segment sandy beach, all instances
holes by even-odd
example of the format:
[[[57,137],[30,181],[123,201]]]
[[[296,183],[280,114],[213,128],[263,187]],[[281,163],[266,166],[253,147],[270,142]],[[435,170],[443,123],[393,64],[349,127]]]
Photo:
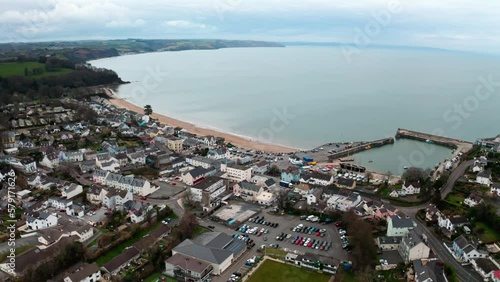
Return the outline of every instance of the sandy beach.
[[[285,153],[297,151],[297,149],[279,145],[263,143],[251,140],[238,136],[209,129],[197,127],[196,125],[159,114],[153,113],[151,117],[158,120],[162,123],[175,127],[180,127],[191,133],[201,136],[211,135],[213,136],[226,138],[224,140],[238,147],[246,149],[261,150],[261,151],[277,153]],[[144,109],[116,96],[112,90],[108,88],[104,88],[105,93],[113,98],[108,101],[117,107],[127,109],[139,113],[143,113]]]

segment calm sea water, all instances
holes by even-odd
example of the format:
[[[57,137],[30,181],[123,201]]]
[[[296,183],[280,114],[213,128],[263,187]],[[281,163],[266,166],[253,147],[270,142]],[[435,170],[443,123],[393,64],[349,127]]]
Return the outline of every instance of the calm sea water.
[[[204,126],[234,133],[267,142],[283,144],[304,149],[335,141],[370,140],[393,136],[398,127],[427,132],[439,131],[443,135],[472,141],[479,137],[492,136],[499,134],[500,116],[498,112],[500,104],[500,89],[490,95],[486,92],[475,92],[481,83],[480,77],[500,81],[500,58],[465,53],[423,50],[380,49],[365,49],[348,62],[338,47],[287,47],[283,48],[250,48],[152,53],[103,59],[90,62],[95,66],[113,69],[125,80],[133,83],[120,86],[118,95],[138,105],[151,104],[154,111]],[[419,150],[417,142],[409,140],[392,146],[366,152],[361,155],[362,163],[373,157],[372,166],[378,166],[379,158],[392,162],[400,153],[408,159],[412,151]],[[450,153],[448,149],[436,146],[435,150],[421,166],[432,167]],[[378,171],[397,170],[397,166],[383,165]],[[496,84],[484,86],[480,91],[495,90]]]

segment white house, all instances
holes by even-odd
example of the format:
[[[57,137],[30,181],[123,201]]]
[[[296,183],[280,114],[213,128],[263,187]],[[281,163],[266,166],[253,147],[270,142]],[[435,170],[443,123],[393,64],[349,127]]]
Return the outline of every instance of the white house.
[[[234,164],[226,164],[222,163],[221,166],[220,170],[225,173],[223,177],[233,181],[240,182],[245,180],[249,182],[252,176],[252,167],[250,166],[245,166]]]
[[[64,160],[68,162],[79,162],[83,161],[84,157],[84,156],[83,152],[79,151],[67,151],[69,152],[65,152],[65,158]]]
[[[481,171],[483,172],[479,172],[476,177],[476,182],[483,185],[490,186],[491,182],[491,173],[487,171]]]
[[[132,164],[143,165],[146,163],[146,158],[144,152],[140,151],[139,152],[135,152],[133,153],[127,154],[127,156],[130,160],[131,165]]]
[[[43,212],[38,215],[31,215],[27,216],[26,223],[28,228],[32,230],[37,230],[46,228],[54,226],[56,226],[59,219],[55,216],[46,212]]]
[[[192,169],[185,173],[181,175],[182,181],[188,185],[195,185],[200,182],[206,177],[207,169],[206,169],[202,167],[194,167],[196,168]]]
[[[107,190],[95,185],[92,185],[89,189],[86,195],[88,201],[94,204],[100,204],[103,202],[104,198],[104,196],[107,192]]]
[[[111,173],[109,171],[99,170],[101,169],[96,169],[93,173],[93,182],[102,185],[106,185],[106,180],[107,176]]]
[[[467,218],[466,218],[462,216],[452,216],[454,217],[443,216],[443,215],[438,217],[438,223],[439,227],[447,229],[447,230],[452,232],[456,230],[456,228],[461,227],[467,224],[468,222]]]
[[[418,194],[420,193],[421,185],[419,182],[409,183],[404,182],[400,191],[400,195],[413,195]]]
[[[274,202],[276,199],[276,195],[270,192],[266,191],[263,191],[257,195],[255,199],[258,204],[266,206],[271,206]]]
[[[306,196],[307,204],[310,205],[316,204],[321,198],[321,196],[323,192],[323,190],[319,188],[317,188],[313,190],[308,194]]]
[[[77,204],[72,204],[66,209],[66,213],[68,216],[72,216],[80,218],[84,216],[85,215],[85,211],[84,206]]]
[[[83,192],[83,190],[82,186],[74,183],[70,183],[72,184],[63,187],[62,190],[62,197],[64,197],[68,199],[70,199],[78,195]]]
[[[231,155],[230,156],[230,151],[226,149],[212,149],[207,152],[207,158],[212,159],[218,160],[221,159],[229,159]]]
[[[44,157],[40,162],[41,165],[51,168],[55,168],[55,167],[59,166],[59,158],[57,154],[53,153],[52,153],[44,156]]]
[[[303,176],[300,180],[300,182],[307,183],[315,185],[327,186],[333,183],[334,180],[333,175],[313,172],[313,173],[308,174]]]
[[[47,202],[47,205],[53,207],[57,209],[65,209],[69,207],[69,206],[73,204],[73,201],[69,199],[64,198],[50,197]]]
[[[471,244],[469,242],[462,234],[454,240],[452,244],[451,249],[452,254],[456,260],[463,262],[471,262],[472,259],[483,258],[488,256],[488,252],[479,251]]]
[[[236,183],[233,187],[233,194],[236,196],[248,201],[255,201],[257,196],[263,191],[262,187],[250,182],[246,181],[242,181],[238,183]]]
[[[159,189],[159,187],[157,186],[152,186],[150,182],[147,180],[140,179],[135,177],[131,185],[133,193],[142,196],[146,196],[151,194]]]
[[[120,210],[123,208],[123,204],[128,201],[132,201],[133,199],[132,193],[130,191],[113,189],[112,187],[104,197],[103,201],[103,205],[112,210]]]
[[[430,249],[424,242],[425,237],[423,238],[414,231],[416,230],[412,230],[405,236],[404,236],[398,248],[398,250],[401,256],[406,263],[409,263],[414,260],[428,258],[430,253]]]
[[[463,204],[468,206],[470,207],[474,207],[480,204],[484,203],[484,201],[481,197],[474,193],[471,193],[468,197],[464,199]]]
[[[329,197],[327,201],[327,206],[329,209],[342,211],[343,212],[349,211],[349,210],[354,208],[359,204],[360,204],[362,200],[360,195],[354,192],[349,194],[349,196],[347,196],[339,195],[335,194]]]
[[[475,271],[478,272],[485,282],[486,281],[491,281],[500,280],[500,272],[499,274],[500,269],[500,265],[497,261],[490,257],[486,257],[488,258],[481,258],[473,259],[472,258],[471,263]]]
[[[405,236],[409,234],[411,230],[413,230],[416,226],[416,224],[412,219],[408,218],[402,218],[398,215],[394,215],[387,218],[387,236]]]
[[[101,271],[99,267],[96,263],[91,263],[93,264],[89,264],[85,265],[70,273],[66,273],[66,274],[63,281],[66,282],[96,282],[101,280]]]

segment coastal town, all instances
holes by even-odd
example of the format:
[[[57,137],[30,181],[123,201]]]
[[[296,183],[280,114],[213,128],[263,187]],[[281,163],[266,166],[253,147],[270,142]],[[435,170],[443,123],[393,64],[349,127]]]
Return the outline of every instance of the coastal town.
[[[392,281],[422,282],[441,281],[500,281],[500,137],[480,138],[475,143],[398,128],[394,138],[324,144],[308,151],[263,143],[202,128],[157,114],[153,105],[137,106],[115,96],[107,86],[101,86],[79,99],[68,97],[3,105],[0,111],[9,121],[1,129],[0,177],[1,181],[0,274],[1,281],[194,281],[198,282],[267,281],[266,276],[277,277],[278,281]],[[401,176],[373,171],[353,162],[352,154],[393,143],[395,138],[408,138],[451,148],[454,154],[429,171],[406,164]]]

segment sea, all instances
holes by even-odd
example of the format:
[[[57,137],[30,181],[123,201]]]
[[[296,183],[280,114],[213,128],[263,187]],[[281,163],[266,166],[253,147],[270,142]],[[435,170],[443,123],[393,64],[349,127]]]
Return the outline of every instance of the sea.
[[[264,142],[280,144],[302,149],[311,149],[330,142],[367,141],[394,136],[398,127],[472,141],[478,138],[497,136],[500,132],[500,57],[473,53],[417,48],[365,48],[353,53],[345,52],[345,46],[288,46],[284,48],[239,48],[212,50],[193,50],[177,52],[158,52],[130,55],[101,59],[89,62],[94,66],[112,69],[125,81],[132,82],[120,86],[116,94],[139,106],[152,105],[153,111],[204,127],[240,135]],[[423,168],[431,168],[451,155],[451,150],[444,147],[411,140],[399,140],[394,144],[355,155],[356,162],[378,171],[398,171],[405,161]],[[424,160],[415,161],[417,155]]]

